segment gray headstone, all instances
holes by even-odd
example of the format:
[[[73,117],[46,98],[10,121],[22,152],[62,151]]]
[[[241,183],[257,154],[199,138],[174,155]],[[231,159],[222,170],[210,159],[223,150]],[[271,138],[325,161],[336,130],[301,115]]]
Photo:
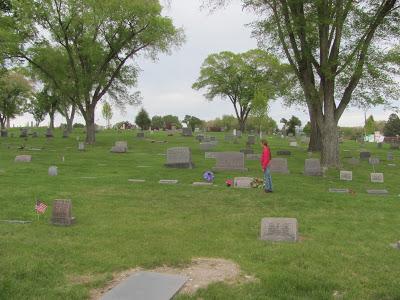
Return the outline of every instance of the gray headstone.
[[[261,240],[271,241],[275,241],[279,242],[281,241],[296,242],[298,239],[298,224],[297,219],[293,218],[263,218],[261,222]]]
[[[48,170],[48,175],[51,176],[57,176],[58,174],[58,168],[55,166],[50,166]]]
[[[400,144],[395,142],[393,143],[391,143],[390,148],[390,149],[395,150],[399,150],[400,148]]]
[[[208,151],[212,150],[216,147],[216,143],[214,142],[204,142],[199,144],[200,150],[204,151]]]
[[[392,161],[394,158],[393,153],[392,152],[388,152],[387,155],[387,159],[388,161]]]
[[[242,134],[241,130],[237,130],[236,133],[236,137],[240,137],[239,138],[243,135]]]
[[[218,152],[216,155],[216,166],[212,169],[215,171],[246,171],[248,170],[245,166],[244,154],[239,152]]]
[[[382,173],[372,173],[370,174],[371,178],[371,182],[374,183],[383,183],[384,181],[384,174]]]
[[[194,165],[192,161],[192,157],[190,148],[186,147],[176,147],[174,148],[169,148],[167,151],[167,162],[165,165],[166,167],[175,168],[190,168],[190,169],[194,167]]]
[[[370,157],[369,160],[369,164],[374,165],[378,165],[380,163],[380,159],[377,157]]]
[[[141,139],[145,138],[145,133],[143,132],[138,132],[137,134],[137,138]]]
[[[215,136],[211,136],[210,139],[211,142],[216,142],[217,140]]]
[[[345,181],[352,181],[352,171],[340,171],[340,180]]]
[[[217,154],[217,152],[205,152],[205,159],[215,159]]]
[[[51,221],[53,225],[65,226],[69,226],[73,224],[75,222],[75,218],[72,215],[72,201],[70,200],[54,200],[52,210],[52,217]]]
[[[22,128],[20,132],[20,138],[27,138],[28,136],[28,129],[26,128]]]
[[[250,144],[255,144],[256,142],[256,136],[254,135],[250,135],[249,134],[247,143]]]
[[[19,155],[15,157],[15,162],[31,162],[32,160],[32,156],[30,155]]]
[[[111,152],[116,153],[126,153],[128,150],[128,143],[125,141],[117,141],[116,143],[115,141],[115,145],[116,146],[112,147]]]
[[[285,158],[273,158],[270,163],[269,165],[271,173],[277,173],[284,174],[288,174],[289,172],[287,159]]]
[[[289,156],[291,155],[291,151],[285,150],[278,150],[277,153],[277,155],[284,156]]]
[[[139,272],[132,275],[115,287],[106,293],[100,300],[169,300],[173,298],[186,282],[188,280],[186,277],[178,275],[165,274],[150,272]]]
[[[67,130],[64,130],[63,132],[63,136],[61,137],[65,138],[68,138],[69,136],[69,134]]]
[[[52,129],[48,128],[47,128],[45,136],[48,138],[50,138],[54,137]]]
[[[321,166],[320,161],[319,159],[306,159],[305,162],[304,174],[308,176],[322,176],[322,170]]]
[[[331,193],[348,193],[351,191],[348,189],[342,189],[334,188],[330,188],[329,191]]]
[[[364,151],[360,152],[360,159],[363,160],[367,160],[371,157],[371,153],[367,151]]]
[[[348,164],[354,165],[358,165],[360,162],[361,161],[357,158],[353,158],[355,157],[351,158],[348,162],[350,163]]]
[[[8,131],[4,129],[2,129],[1,132],[1,137],[5,138],[8,137]]]
[[[85,151],[85,143],[83,142],[79,142],[78,146],[78,150],[81,151]]]
[[[39,136],[38,131],[37,133],[36,131],[32,133],[32,138],[38,138]]]
[[[254,150],[249,148],[245,148],[247,149],[241,149],[240,152],[246,155],[249,154],[254,154]]]
[[[234,180],[234,187],[237,188],[251,188],[251,183],[252,183],[254,179],[250,177],[235,177]]]
[[[183,128],[182,131],[182,135],[186,137],[190,137],[193,136],[192,130],[189,126],[188,128]]]
[[[196,140],[200,141],[198,142],[203,142],[205,137],[203,136],[205,135],[200,135],[200,134],[196,136]]]
[[[379,190],[373,189],[369,189],[371,190],[367,190],[368,195],[369,194],[376,195],[387,195],[389,192],[385,189]]]
[[[226,142],[230,142],[234,140],[234,136],[231,134],[226,134],[224,138],[224,139]]]
[[[246,154],[246,160],[256,161],[260,160],[261,156],[261,154]]]
[[[159,184],[177,184],[178,182],[178,180],[161,180],[160,179]]]

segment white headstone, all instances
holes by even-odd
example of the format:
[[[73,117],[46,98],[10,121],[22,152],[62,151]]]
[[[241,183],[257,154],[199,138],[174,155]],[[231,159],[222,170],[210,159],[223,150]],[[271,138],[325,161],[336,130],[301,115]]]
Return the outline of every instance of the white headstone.
[[[252,183],[254,179],[250,177],[235,177],[234,180],[234,187],[237,188],[251,188],[251,183]]]
[[[347,181],[352,181],[352,171],[340,171],[340,180]]]
[[[296,242],[298,239],[298,224],[297,219],[293,218],[263,218],[261,224],[261,240],[272,241],[287,241]]]

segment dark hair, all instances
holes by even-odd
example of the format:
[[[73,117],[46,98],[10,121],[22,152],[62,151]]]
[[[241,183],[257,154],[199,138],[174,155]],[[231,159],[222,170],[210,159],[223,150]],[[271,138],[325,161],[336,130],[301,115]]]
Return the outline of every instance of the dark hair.
[[[260,142],[265,146],[268,146],[268,143],[266,139],[264,139]]]

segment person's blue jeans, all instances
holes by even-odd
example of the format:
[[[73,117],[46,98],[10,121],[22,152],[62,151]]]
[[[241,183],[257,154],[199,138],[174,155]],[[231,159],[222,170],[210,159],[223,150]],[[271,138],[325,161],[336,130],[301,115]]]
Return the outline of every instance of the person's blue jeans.
[[[273,188],[271,175],[269,166],[267,167],[264,172],[264,187],[266,191],[272,191]]]

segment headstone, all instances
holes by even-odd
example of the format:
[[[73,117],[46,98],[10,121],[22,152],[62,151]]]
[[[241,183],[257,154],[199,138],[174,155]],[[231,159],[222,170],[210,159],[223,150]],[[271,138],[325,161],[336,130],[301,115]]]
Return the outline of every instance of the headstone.
[[[290,142],[289,146],[290,144],[290,147],[298,147],[298,145],[296,141],[292,141],[294,142]]]
[[[217,152],[205,152],[205,159],[215,159],[216,157]]]
[[[8,137],[8,131],[5,129],[1,129],[1,137],[4,138]]]
[[[352,171],[340,171],[340,180],[345,181],[352,181]]]
[[[32,158],[31,155],[18,155],[17,157],[16,155],[15,162],[31,162]]]
[[[45,136],[48,138],[53,138],[54,137],[52,129],[48,128],[47,128]]]
[[[245,166],[244,154],[239,152],[218,152],[216,155],[216,166],[212,169],[215,171],[246,171],[248,170]]]
[[[234,140],[234,135],[230,134],[226,134],[224,138],[224,139],[226,142],[230,142]]]
[[[287,159],[285,158],[272,158],[272,159],[269,166],[270,168],[271,173],[277,173],[284,174],[288,174],[289,172]]]
[[[254,154],[254,150],[249,148],[245,148],[247,149],[242,149],[239,151],[245,155],[250,154]]]
[[[20,138],[27,138],[28,136],[28,129],[26,128],[22,128],[20,132]]]
[[[69,136],[69,134],[67,130],[64,130],[63,133],[63,138],[68,138]]]
[[[146,182],[146,180],[138,179],[128,179],[128,182],[135,183],[142,183]]]
[[[291,155],[291,151],[285,150],[278,150],[277,153],[277,155],[284,156],[289,156]]]
[[[257,161],[259,161],[261,158],[261,154],[246,154],[246,160]]]
[[[351,158],[348,162],[350,163],[348,164],[354,165],[358,165],[360,162],[361,161],[357,158],[353,158],[355,157]]]
[[[85,151],[85,143],[83,142],[79,142],[78,145],[78,150],[81,151]]]
[[[378,165],[380,163],[380,159],[376,157],[370,157],[369,160],[369,164],[374,165]]]
[[[200,132],[200,128],[196,127],[194,131],[196,133]]]
[[[55,200],[53,203],[52,217],[51,222],[54,225],[64,226],[68,226],[72,225],[75,221],[75,219],[72,215],[72,201],[70,200]]]
[[[211,136],[210,139],[211,142],[216,142],[217,141],[215,136]]]
[[[293,218],[263,218],[261,222],[261,240],[281,242],[281,241],[296,242],[298,239],[298,224],[297,219]]]
[[[396,142],[392,143],[391,144],[390,149],[395,150],[399,150],[400,146],[400,143],[394,143]]]
[[[234,180],[234,187],[237,188],[251,188],[251,185],[254,179],[250,177],[235,177]]]
[[[330,188],[329,191],[331,193],[348,193],[351,191],[348,189],[342,189],[334,188]]]
[[[393,153],[392,152],[388,152],[387,155],[387,159],[388,161],[392,161],[394,158]]]
[[[204,135],[200,135],[200,134],[196,136],[196,140],[200,141],[198,142],[203,142],[204,138],[205,138]]]
[[[193,182],[192,185],[195,186],[211,186],[214,184],[210,182]]]
[[[305,162],[304,174],[307,176],[322,176],[322,170],[321,166],[320,161],[319,159],[306,159]]]
[[[386,189],[378,190],[374,189],[371,189],[367,190],[368,195],[369,194],[376,195],[387,195],[389,193]]]
[[[130,276],[115,287],[104,294],[104,296],[99,300],[169,300],[174,298],[174,297],[186,282],[189,278],[179,275],[149,272],[137,272]]]
[[[374,183],[383,183],[384,181],[384,177],[383,173],[372,173],[370,174],[371,178],[371,182]]]
[[[159,184],[177,184],[178,182],[178,180],[161,180],[160,179]]]
[[[48,175],[51,176],[57,176],[58,174],[58,168],[55,166],[50,166],[48,170]]]
[[[241,130],[237,130],[236,133],[236,137],[240,137],[238,138],[242,137],[242,131]]]
[[[182,131],[183,136],[188,137],[189,137],[193,136],[192,129],[189,127],[185,128],[183,128]]]
[[[113,147],[112,146],[111,152],[114,153],[126,153],[128,150],[128,143],[125,141],[117,141]]]
[[[250,135],[249,134],[247,143],[253,145],[256,143],[256,136],[254,135]]]
[[[143,132],[138,132],[137,134],[137,138],[141,139],[145,138],[145,133]]]
[[[215,148],[216,146],[217,145],[213,142],[203,142],[205,143],[200,143],[199,146],[200,146],[200,150],[205,151],[209,151]]]
[[[176,148],[171,148],[167,150],[167,162],[165,165],[166,167],[175,168],[187,168],[191,169],[195,166],[194,165],[192,161],[192,157],[190,148],[186,147],[174,147]]]
[[[36,131],[32,133],[32,138],[38,138],[39,134],[38,136],[38,131],[37,133]]]
[[[371,153],[367,151],[364,151],[360,152],[360,159],[363,160],[367,160],[371,157]]]

